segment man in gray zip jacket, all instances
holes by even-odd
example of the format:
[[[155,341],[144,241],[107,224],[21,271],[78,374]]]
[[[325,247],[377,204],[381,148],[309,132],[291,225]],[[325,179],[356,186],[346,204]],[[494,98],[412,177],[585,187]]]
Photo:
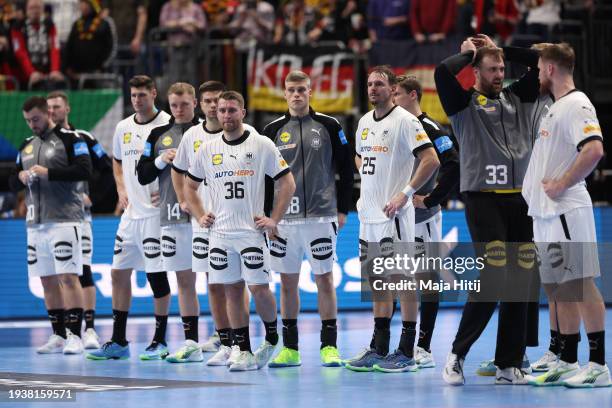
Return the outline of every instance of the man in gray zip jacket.
[[[270,242],[271,265],[273,269],[281,274],[281,313],[283,320],[283,349],[268,366],[273,367],[287,367],[301,365],[298,347],[297,317],[299,312],[299,278],[303,256],[306,254],[313,272],[318,291],[319,312],[322,320],[320,357],[323,366],[340,366],[341,362],[336,345],[337,332],[336,323],[337,305],[332,273],[338,227],[344,226],[351,203],[353,181],[352,152],[341,126],[335,118],[315,112],[309,105],[311,93],[310,78],[302,71],[291,71],[285,79],[285,95],[289,108],[288,113],[264,127],[263,134],[273,140],[290,167],[296,181],[296,189],[287,212],[278,227],[279,233],[278,239]],[[340,179],[337,188],[335,181],[336,171]]]
[[[92,167],[86,142],[74,132],[53,125],[49,118],[47,100],[43,97],[34,96],[28,99],[23,105],[23,116],[34,135],[26,139],[19,149],[15,168],[9,180],[12,189],[16,191],[26,188],[28,273],[30,278],[40,277],[44,292],[45,303],[53,331],[47,343],[37,350],[41,354],[53,353],[78,354],[83,353],[83,344],[80,337],[83,313],[82,289],[78,278],[82,271],[81,226],[84,216],[81,182],[88,180],[91,175]],[[65,308],[68,316],[67,324],[63,323]],[[64,289],[65,295],[63,299],[60,284]]]
[[[436,86],[443,106],[450,120],[459,143],[460,163],[460,188],[466,202],[466,217],[472,240],[476,243],[477,255],[487,257],[486,267],[481,271],[482,294],[487,293],[488,299],[479,299],[473,294],[465,306],[460,325],[443,373],[446,383],[458,385],[464,384],[463,361],[473,343],[478,339],[494,312],[498,302],[489,299],[509,267],[513,278],[533,273],[533,262],[520,262],[535,255],[533,246],[516,243],[532,243],[532,223],[527,214],[527,206],[521,195],[521,186],[528,164],[533,144],[530,128],[531,113],[539,90],[537,64],[538,54],[535,50],[507,47],[500,49],[487,36],[481,35],[463,41],[460,54],[447,58],[435,70]],[[526,384],[521,368],[526,345],[527,319],[527,302],[502,302],[500,306],[496,353],[494,363],[497,368],[496,384]],[[504,56],[509,60],[529,67],[529,71],[517,81],[504,88]],[[460,78],[471,70],[476,78],[474,87],[467,90],[460,84]]]

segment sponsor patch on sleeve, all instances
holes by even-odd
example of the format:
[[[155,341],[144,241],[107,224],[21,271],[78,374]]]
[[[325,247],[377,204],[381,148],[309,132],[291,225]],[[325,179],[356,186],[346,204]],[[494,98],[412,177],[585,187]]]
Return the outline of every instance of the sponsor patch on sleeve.
[[[146,142],[144,148],[143,152],[143,156],[150,157],[151,155],[151,144],[150,142]]]
[[[74,154],[75,156],[84,155],[89,155],[89,151],[85,142],[78,142],[74,144]]]
[[[434,143],[436,147],[436,148],[440,154],[446,151],[451,149],[453,147],[453,143],[449,137],[445,135],[435,139]]]
[[[583,128],[583,131],[584,135],[588,136],[595,135],[601,135],[601,128],[599,124],[595,122],[589,122],[588,124],[587,122]]]
[[[340,129],[338,136],[342,145],[344,145],[348,144],[348,142],[347,140],[344,132],[343,129]]]
[[[99,159],[105,155],[105,152],[99,143],[96,143],[92,148],[93,151]]]

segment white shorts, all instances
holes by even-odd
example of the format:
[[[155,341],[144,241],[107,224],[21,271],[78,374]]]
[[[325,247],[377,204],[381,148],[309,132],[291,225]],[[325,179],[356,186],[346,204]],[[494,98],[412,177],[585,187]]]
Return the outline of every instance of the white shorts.
[[[81,240],[82,252],[82,261],[83,265],[90,266],[92,262],[92,258],[93,240],[92,226],[90,221],[84,221],[81,228],[82,234]]]
[[[337,226],[335,222],[328,222],[324,223],[288,224],[278,225],[279,236],[277,240],[270,240],[271,268],[279,273],[300,274],[302,259],[306,256],[315,275],[321,275],[332,271],[335,259],[337,234]]]
[[[160,244],[160,221],[158,216],[139,219],[130,219],[124,214],[121,219],[116,235],[112,268],[115,269],[132,269],[152,273],[164,271],[162,263]]]
[[[235,237],[221,236],[211,231],[210,235],[209,266],[209,284],[233,284],[243,280],[249,285],[260,285],[269,283],[271,280],[269,262],[269,252],[264,234],[258,233],[249,233]]]
[[[209,228],[193,227],[192,240],[192,270],[195,272],[209,272]]]
[[[164,271],[179,271],[190,270],[192,266],[191,257],[192,226],[189,222],[182,224],[169,225],[161,227],[161,241],[162,265]]]
[[[388,254],[393,252],[393,244],[400,243],[414,243],[415,239],[415,230],[414,207],[410,206],[404,211],[388,221],[380,223],[360,223],[359,238],[359,246],[360,260],[363,261],[368,257],[368,247],[373,244],[378,247],[376,252],[380,251],[382,255]]]
[[[534,237],[540,262],[540,273],[542,284],[558,284],[579,279],[592,278],[600,276],[600,267],[598,257],[596,233],[592,207],[582,207],[571,210],[563,215],[550,218],[544,218],[534,217],[533,222]]]
[[[442,212],[440,211],[428,219],[415,225],[415,256],[420,256],[435,257],[440,256],[440,251],[439,244],[436,243],[442,242]],[[427,273],[432,271],[428,269],[419,268],[414,273]]]
[[[31,228],[27,228],[27,252],[28,274],[31,277],[41,277],[52,276],[62,274],[71,274],[82,275],[83,270],[81,240],[81,225],[70,223],[66,225],[59,223],[54,224],[43,224],[39,227]]]

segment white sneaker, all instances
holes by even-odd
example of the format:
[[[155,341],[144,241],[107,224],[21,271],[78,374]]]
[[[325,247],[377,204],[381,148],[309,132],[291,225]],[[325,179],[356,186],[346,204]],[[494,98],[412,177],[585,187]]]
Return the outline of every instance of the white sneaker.
[[[83,340],[84,348],[87,349],[100,349],[101,347],[99,341],[99,337],[93,328],[90,328],[85,331],[83,336]]]
[[[445,367],[443,371],[443,379],[447,384],[457,386],[464,385],[465,381],[463,371],[464,359],[459,357],[451,352],[448,355]]]
[[[52,334],[46,343],[37,349],[37,353],[41,354],[45,354],[62,353],[66,340],[60,336],[55,334]]]
[[[417,346],[415,350],[414,356],[416,363],[419,368],[431,368],[435,367],[435,362],[432,353],[427,351],[422,348]]]
[[[219,335],[217,331],[215,331],[212,336],[210,336],[208,340],[204,343],[201,346],[202,351],[205,352],[218,352],[220,345],[221,347],[221,343]]]
[[[80,337],[73,334],[68,331],[67,334],[67,340],[62,352],[66,355],[78,354],[82,354],[84,350],[83,343]]]
[[[554,353],[549,350],[547,350],[543,356],[538,360],[532,364],[531,363],[531,368],[533,372],[545,372],[549,370],[553,364],[558,361],[558,356]]]
[[[238,345],[233,345],[231,348],[230,354],[226,364],[228,366],[230,366],[236,361],[240,354],[240,349]]]
[[[258,366],[255,357],[252,352],[248,351],[240,351],[238,356],[235,362],[233,362],[229,368],[230,371],[251,371],[258,370]]]
[[[500,385],[524,385],[528,384],[528,380],[525,376],[525,374],[522,370],[515,367],[510,367],[503,369],[497,368],[496,375],[495,384]]]
[[[166,362],[173,363],[180,363],[201,362],[203,361],[203,357],[201,348],[199,344],[191,339],[187,339],[184,343],[184,346],[182,347],[174,353],[170,354],[165,358]]]
[[[572,388],[584,388],[607,387],[611,386],[612,384],[610,377],[610,372],[607,365],[602,365],[592,362],[590,362],[581,369],[579,373],[565,380],[564,386]]]
[[[260,347],[256,350],[254,354],[256,361],[258,370],[265,366],[266,366],[268,362],[272,356],[274,352],[276,345],[273,345],[266,340],[264,340]]]
[[[232,352],[232,348],[224,345],[221,345],[218,351],[205,363],[209,366],[224,366],[229,365],[228,361]]]
[[[557,386],[564,385],[565,380],[570,378],[577,374],[581,370],[577,362],[572,364],[559,360],[558,362],[553,364],[547,372],[539,376],[525,376],[528,380],[529,384],[537,386]]]

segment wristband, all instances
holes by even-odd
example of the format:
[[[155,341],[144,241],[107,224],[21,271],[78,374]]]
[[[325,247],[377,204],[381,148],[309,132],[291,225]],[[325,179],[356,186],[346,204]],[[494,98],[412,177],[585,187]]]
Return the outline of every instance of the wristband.
[[[409,183],[402,191],[407,197],[411,197],[416,191]]]

